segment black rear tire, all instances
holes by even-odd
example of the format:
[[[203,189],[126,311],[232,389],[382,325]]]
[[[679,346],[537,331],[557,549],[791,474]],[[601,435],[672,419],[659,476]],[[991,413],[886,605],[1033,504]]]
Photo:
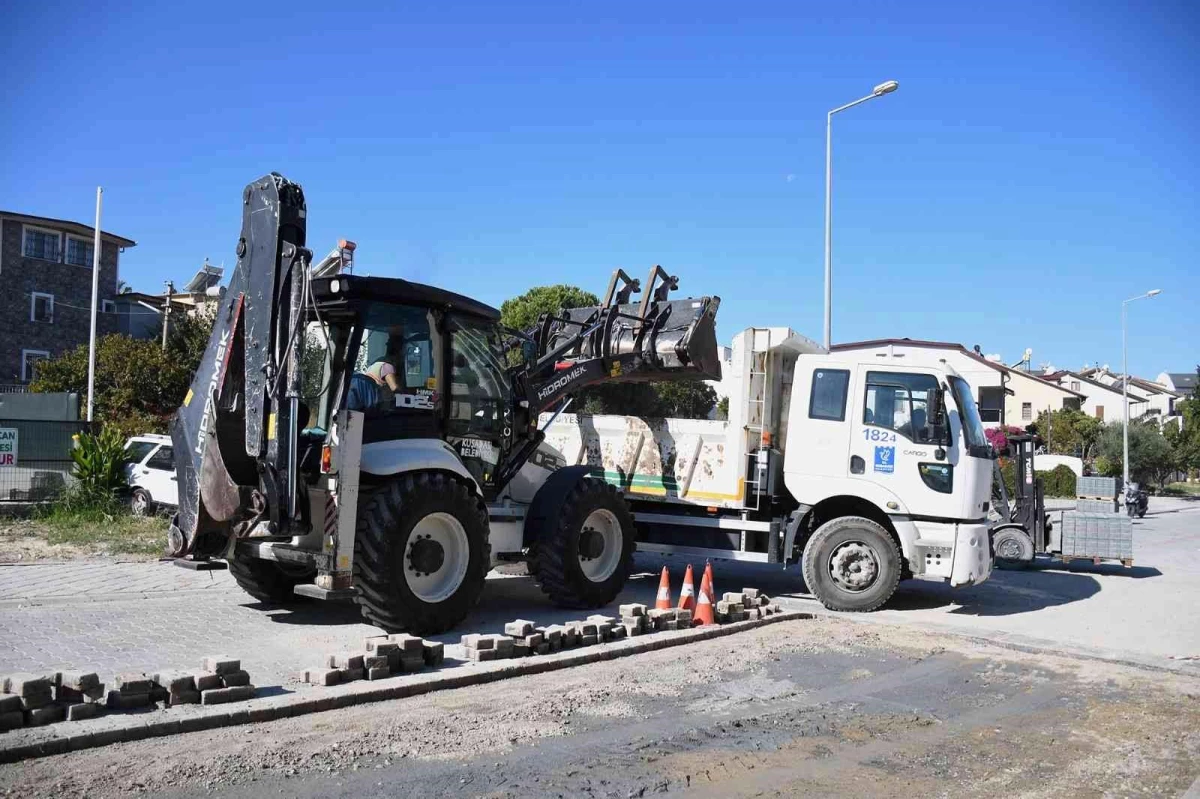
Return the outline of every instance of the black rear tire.
[[[470,484],[454,476],[436,472],[423,472],[398,477],[376,491],[363,505],[357,523],[354,564],[355,599],[365,619],[389,632],[404,631],[419,635],[439,634],[458,625],[478,602],[490,564],[487,509]],[[414,570],[415,543],[420,541],[412,535],[418,524],[434,513],[452,517],[460,525],[466,538],[466,571],[452,593],[440,601],[430,602],[418,597],[409,584],[405,569]],[[435,574],[443,568],[451,568],[448,560],[439,562],[435,554],[429,566]]]
[[[1016,527],[1007,527],[995,531],[993,535],[993,546],[995,553],[995,563],[997,567],[1007,570],[1023,570],[1029,568],[1035,555],[1033,542],[1024,529]]]
[[[902,564],[899,548],[889,532],[877,523],[863,517],[847,516],[834,519],[820,526],[805,547],[803,557],[803,578],[808,589],[827,609],[848,612],[869,612],[878,609],[890,599],[900,580]],[[862,583],[852,587],[849,583]]]
[[[612,485],[596,479],[583,477],[571,486],[534,531],[534,540],[528,569],[543,590],[557,606],[571,608],[596,608],[610,603],[623,588],[631,572],[635,545],[635,529],[632,514],[624,498]],[[617,559],[612,571],[605,579],[594,580],[585,573],[581,556],[581,545],[586,559],[588,543],[583,539],[585,522],[597,511],[607,518],[611,517],[619,527],[620,551],[611,553]],[[593,551],[589,560],[601,559],[607,549],[606,544],[598,553]]]
[[[248,594],[262,603],[274,605],[284,605],[302,603],[307,598],[294,594],[295,585],[314,582],[316,570],[293,565],[287,565],[257,558],[233,557],[228,560],[229,569],[237,584]]]

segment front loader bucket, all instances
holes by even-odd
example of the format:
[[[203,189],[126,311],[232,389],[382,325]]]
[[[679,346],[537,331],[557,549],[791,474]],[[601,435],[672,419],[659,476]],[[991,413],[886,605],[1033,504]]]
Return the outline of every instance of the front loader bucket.
[[[605,382],[642,382],[678,379],[717,380],[721,379],[721,360],[716,338],[715,317],[720,301],[719,296],[673,300],[571,309],[562,313],[564,318],[551,322],[544,352],[550,352],[583,330],[596,326],[595,331],[581,340],[578,346],[562,354],[562,360],[568,362],[598,358],[622,361],[620,373],[610,373]],[[640,356],[631,360],[628,356]]]

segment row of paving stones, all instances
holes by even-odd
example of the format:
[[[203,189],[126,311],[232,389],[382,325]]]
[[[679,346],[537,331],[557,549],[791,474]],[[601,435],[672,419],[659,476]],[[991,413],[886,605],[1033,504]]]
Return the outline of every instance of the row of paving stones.
[[[205,657],[200,673],[175,670],[155,673],[120,673],[108,684],[102,683],[97,673],[84,671],[61,671],[13,674],[3,678],[0,688],[0,731],[93,718],[107,711],[129,711],[156,706],[164,708],[186,704],[214,705],[249,699],[256,695],[249,674],[241,668],[240,660],[223,656]]]

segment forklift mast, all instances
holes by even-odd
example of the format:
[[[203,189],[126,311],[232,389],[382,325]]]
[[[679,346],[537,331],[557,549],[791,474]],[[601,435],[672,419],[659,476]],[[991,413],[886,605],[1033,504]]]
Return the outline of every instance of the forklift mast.
[[[1014,491],[1011,508],[997,462],[996,468],[1001,494],[1001,513],[1004,521],[1019,524],[1028,534],[1033,543],[1035,552],[1045,552],[1049,544],[1049,526],[1046,519],[1043,481],[1036,477],[1034,467],[1035,437],[1028,435],[1008,436],[1009,450],[1014,460]]]

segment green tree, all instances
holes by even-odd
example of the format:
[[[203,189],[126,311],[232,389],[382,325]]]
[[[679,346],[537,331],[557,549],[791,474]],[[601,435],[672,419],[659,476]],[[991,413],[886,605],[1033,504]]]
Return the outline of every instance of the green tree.
[[[208,341],[212,324],[212,316],[176,314],[172,320],[166,350],[162,348],[160,336],[144,340],[116,334],[101,337],[97,340],[94,409],[96,419],[124,435],[152,432],[166,432],[169,421],[185,396]],[[35,392],[75,392],[86,398],[88,370],[88,344],[82,345],[55,358],[39,363],[36,378],[30,389]]]
[[[1200,468],[1200,385],[1187,397],[1175,401],[1175,408],[1179,415],[1176,419],[1168,419],[1164,432],[1173,452],[1176,468],[1189,474]],[[1200,366],[1196,372],[1200,377]]]
[[[716,411],[716,418],[719,420],[728,420],[729,416],[729,396],[722,396],[717,404]]]
[[[599,305],[599,299],[595,294],[570,285],[559,284],[550,286],[540,286],[532,288],[520,296],[506,300],[501,306],[501,322],[507,327],[529,333],[541,315],[567,309]]]
[[[1156,422],[1135,422],[1129,426],[1129,443],[1130,479],[1141,484],[1155,483],[1162,486],[1175,470],[1175,457],[1171,446],[1159,430]],[[1103,459],[1103,465],[1110,476],[1123,474],[1123,425],[1118,421],[1104,426],[1096,443],[1097,463]]]
[[[594,414],[617,414],[647,417],[707,418],[712,411],[717,399],[715,391],[704,382],[684,380],[626,384],[601,384],[578,392],[573,405],[575,411]],[[532,288],[520,296],[505,301],[501,306],[501,322],[508,327],[527,332],[532,329],[541,315],[572,308],[599,305],[599,299],[596,295],[574,286],[561,284]]]
[[[1103,426],[1101,421],[1083,412],[1071,409],[1061,409],[1050,413],[1042,412],[1033,426],[1045,443],[1047,451],[1054,454],[1077,456],[1086,459],[1090,458]]]

